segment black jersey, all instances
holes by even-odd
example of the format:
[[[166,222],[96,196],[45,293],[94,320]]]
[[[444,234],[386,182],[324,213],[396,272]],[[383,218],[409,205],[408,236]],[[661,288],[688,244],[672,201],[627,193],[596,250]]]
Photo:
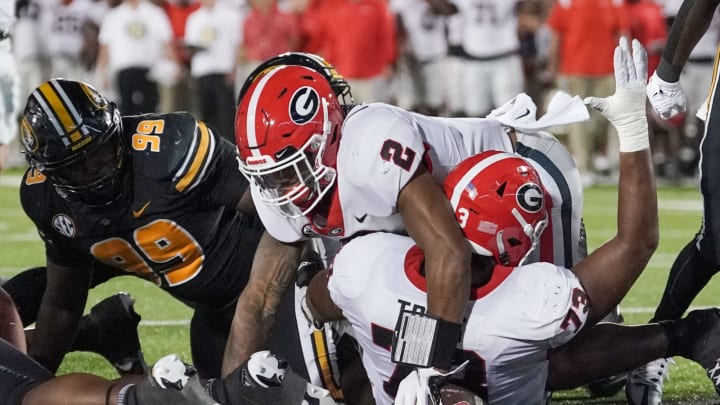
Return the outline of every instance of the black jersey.
[[[31,168],[27,171],[22,182],[20,195],[23,208],[35,224],[45,244],[48,259],[59,265],[72,267],[77,271],[86,271],[98,264],[111,266],[153,281],[183,301],[215,307],[223,307],[233,303],[247,282],[254,253],[263,230],[256,216],[238,213],[235,208],[248,184],[238,168],[237,153],[234,146],[187,113],[130,115],[123,118],[123,135],[129,150],[130,185],[125,195],[105,207],[90,207],[63,198],[43,175]]]

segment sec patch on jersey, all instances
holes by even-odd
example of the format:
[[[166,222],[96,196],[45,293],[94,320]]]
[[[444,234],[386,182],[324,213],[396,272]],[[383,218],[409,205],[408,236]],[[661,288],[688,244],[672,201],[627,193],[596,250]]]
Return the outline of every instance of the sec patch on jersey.
[[[485,402],[471,391],[454,384],[446,384],[440,389],[441,405],[483,405]]]

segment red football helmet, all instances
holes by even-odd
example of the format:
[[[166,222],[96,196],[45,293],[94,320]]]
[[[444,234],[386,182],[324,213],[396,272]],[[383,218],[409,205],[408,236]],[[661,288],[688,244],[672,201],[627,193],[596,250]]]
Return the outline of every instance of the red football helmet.
[[[517,266],[522,264],[532,250],[537,246],[539,237],[547,224],[547,214],[544,199],[544,191],[539,175],[533,167],[521,157],[506,152],[488,151],[468,158],[449,173],[444,183],[444,190],[451,203],[464,234],[476,254],[494,257],[498,263],[507,266]]]
[[[236,139],[240,157],[240,169],[246,177],[258,187],[261,199],[264,203],[278,208],[281,213],[291,219],[309,214],[334,184],[336,177],[335,163],[340,134],[340,128],[344,119],[343,111],[328,81],[318,73],[303,66],[278,66],[270,69],[257,78],[239,104],[236,119]]]

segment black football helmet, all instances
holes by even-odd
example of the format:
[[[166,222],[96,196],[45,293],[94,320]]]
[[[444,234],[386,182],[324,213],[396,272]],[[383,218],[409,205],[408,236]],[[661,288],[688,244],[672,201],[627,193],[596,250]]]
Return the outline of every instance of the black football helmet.
[[[28,98],[21,121],[21,141],[29,164],[44,174],[63,198],[94,206],[104,206],[116,200],[126,187],[127,148],[123,139],[121,115],[115,104],[109,101],[91,86],[82,82],[57,78],[46,81],[33,90]]]
[[[282,65],[297,65],[306,67],[320,73],[329,83],[340,103],[346,105],[354,104],[351,92],[350,86],[344,77],[336,71],[330,63],[320,56],[312,53],[292,52],[287,52],[271,58],[263,62],[250,73],[246,79],[239,93],[238,100],[238,105],[247,92],[251,84],[263,73],[274,67]]]

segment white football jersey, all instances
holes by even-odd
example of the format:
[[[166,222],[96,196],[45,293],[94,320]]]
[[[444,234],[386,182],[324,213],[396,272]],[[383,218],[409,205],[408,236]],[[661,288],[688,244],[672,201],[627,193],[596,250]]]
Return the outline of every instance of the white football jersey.
[[[409,46],[412,53],[419,61],[430,61],[444,56],[447,51],[446,27],[445,18],[437,14],[433,13],[427,1],[423,0],[402,0],[396,2],[394,10],[401,19],[404,27],[407,33]]]
[[[41,13],[41,25],[43,28],[43,37],[46,44],[48,54],[52,57],[61,57],[78,58],[84,43],[83,26],[86,20],[88,12],[92,2],[85,0],[74,0],[68,4],[64,4],[59,0],[47,1]]]
[[[466,380],[486,384],[489,403],[543,404],[548,364],[548,350],[568,342],[585,324],[587,317],[587,298],[577,277],[567,269],[546,263],[536,263],[515,268],[496,266],[489,282],[484,287],[473,289],[467,306],[465,331],[459,349],[470,363],[463,372]],[[377,404],[391,404],[398,384],[407,374],[390,361],[390,347],[393,331],[401,310],[426,311],[426,282],[420,272],[424,258],[421,251],[409,237],[384,233],[375,233],[352,239],[336,256],[328,286],[332,299],[352,326],[352,332],[362,348],[362,360],[369,377]]]
[[[15,19],[15,1],[11,0],[0,0],[0,31],[7,32],[12,30]]]
[[[511,141],[498,122],[490,119],[430,117],[414,113],[383,103],[372,103],[355,107],[344,121],[337,157],[337,182],[329,215],[324,224],[313,224],[305,217],[290,219],[281,215],[276,209],[261,202],[255,184],[252,191],[257,210],[268,232],[279,241],[292,242],[319,235],[340,239],[365,231],[406,232],[397,208],[397,202],[400,192],[416,171],[423,160],[435,179],[440,185],[449,171],[466,158],[486,150],[513,151]]]
[[[528,160],[539,173],[543,186],[549,198],[546,203],[550,210],[548,225],[541,236],[539,249],[535,249],[528,258],[528,263],[543,261],[570,268],[587,255],[586,240],[581,231],[583,206],[583,188],[579,172],[570,153],[552,134],[545,132],[530,134],[517,132],[516,153]]]
[[[491,57],[519,50],[519,39],[517,33],[517,20],[516,9],[518,1],[512,0],[453,0],[463,21],[463,39],[462,46],[469,55],[476,57]]]

